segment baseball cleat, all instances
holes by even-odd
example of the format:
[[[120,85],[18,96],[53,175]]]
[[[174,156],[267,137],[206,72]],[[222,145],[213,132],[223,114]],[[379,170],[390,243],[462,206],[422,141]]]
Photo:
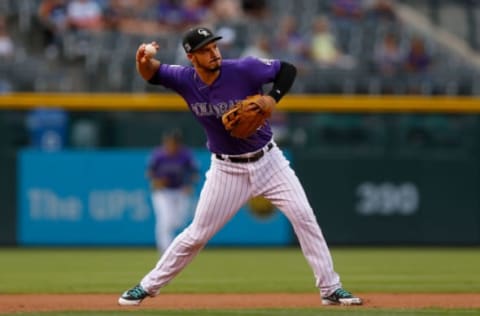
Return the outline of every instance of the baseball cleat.
[[[139,305],[143,299],[150,295],[142,288],[140,284],[139,284],[124,292],[118,300],[119,305],[128,306],[132,306]]]
[[[342,288],[336,289],[333,293],[328,296],[324,297],[322,297],[322,304],[325,305],[361,305],[363,304],[362,300],[358,297],[356,297],[349,292]]]

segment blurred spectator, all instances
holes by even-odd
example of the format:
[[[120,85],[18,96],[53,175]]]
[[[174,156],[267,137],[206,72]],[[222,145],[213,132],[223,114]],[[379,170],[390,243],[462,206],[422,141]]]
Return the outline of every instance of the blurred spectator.
[[[8,32],[6,20],[3,16],[0,16],[0,94],[10,92],[14,89],[11,80],[11,72],[14,71],[11,66],[14,55],[14,43],[9,33]]]
[[[67,6],[67,16],[68,30],[63,38],[63,51],[67,60],[74,60],[78,59],[82,60],[86,58],[92,50],[93,45],[96,36],[105,29],[104,27],[103,12],[101,7],[96,0],[71,0]]]
[[[104,11],[105,28],[112,30],[119,31],[126,34],[158,35],[160,29],[155,15],[151,13],[151,8],[156,1],[154,0],[110,0],[109,4]]]
[[[0,16],[0,62],[4,60],[6,61],[13,58],[14,54],[14,44],[12,39],[8,32],[7,27],[6,19],[2,16]]]
[[[406,68],[408,72],[415,73],[425,73],[429,70],[431,63],[431,57],[426,50],[424,41],[418,37],[413,37],[410,42],[410,46],[406,61]]]
[[[296,17],[291,15],[287,15],[281,18],[275,35],[274,44],[273,44],[275,53],[280,55],[275,57],[284,59],[291,62],[295,63],[300,70],[306,66],[305,64],[309,61],[309,44],[299,30]]]
[[[376,72],[383,77],[387,77],[391,78],[396,76],[400,73],[405,62],[405,54],[401,47],[398,39],[395,35],[391,33],[387,33],[379,44],[375,48],[373,59]]]
[[[211,9],[211,15],[207,20],[213,24],[213,27],[219,35],[223,37],[218,43],[222,52],[223,58],[237,58],[249,43],[249,34],[244,16],[245,16],[239,0],[216,0],[212,2]]]
[[[136,22],[137,18],[136,6],[138,1],[134,0],[110,0],[108,6],[105,8],[104,15],[105,28],[111,30],[117,30],[122,32],[129,33],[128,30],[131,29],[135,31],[137,25],[133,22]],[[123,27],[126,23],[128,26],[123,31]]]
[[[272,57],[271,51],[271,47],[269,39],[265,34],[258,34],[250,44],[251,45],[247,46],[240,56],[242,57],[253,56],[258,58],[271,59]]]
[[[408,93],[416,94],[423,93],[425,88],[427,90],[431,83],[431,76],[430,71],[432,60],[430,55],[425,48],[425,44],[424,40],[418,37],[413,37],[410,42],[409,51],[405,63],[405,67],[408,74]]]
[[[45,52],[48,57],[54,58],[58,55],[62,48],[62,37],[67,28],[67,4],[65,0],[43,0],[40,4],[37,13],[44,37]]]
[[[311,45],[311,51],[313,60],[320,66],[328,67],[332,65],[336,64],[340,54],[337,48],[336,43],[335,35],[331,32],[329,22],[326,17],[317,17],[313,22]]]
[[[376,75],[378,75],[378,85],[375,89],[378,93],[393,94],[400,94],[405,92],[405,73],[403,69],[405,61],[405,50],[400,44],[400,42],[396,34],[391,33],[387,33],[377,45],[375,46],[373,58],[373,69]]]
[[[362,0],[332,0],[331,6],[332,12],[335,17],[340,18],[346,20],[358,20],[364,16],[364,5]]]
[[[219,25],[216,29],[216,34],[223,37],[217,43],[222,53],[222,58],[236,58],[240,53],[241,49],[237,32],[235,28],[231,25]]]
[[[364,5],[363,0],[332,0],[331,4],[332,16],[332,23],[333,23],[337,34],[338,42],[337,46],[344,52],[349,52],[349,46],[353,36],[354,31],[359,27],[358,22],[362,20],[364,16]]]
[[[246,14],[255,18],[260,19],[264,18],[268,13],[268,9],[267,5],[266,0],[242,0],[242,8],[245,13]]]
[[[160,25],[174,31],[184,30],[194,25],[203,24],[208,16],[209,12],[209,8],[205,6],[203,1],[199,0],[160,0],[157,9],[157,18]]]
[[[338,49],[335,36],[331,31],[329,21],[327,17],[321,16],[323,17],[317,17],[313,22],[313,32],[311,40],[311,55],[313,60],[318,66],[323,68],[336,67],[351,69],[355,64],[352,57],[344,54]]]
[[[205,6],[202,0],[184,0],[181,2],[182,6],[182,24],[186,27],[190,27],[204,22],[209,12],[209,8]]]
[[[239,0],[216,0],[212,2],[211,7],[212,19],[216,20],[216,23],[220,22],[229,21],[238,21],[242,17],[244,12],[240,4]]]
[[[68,3],[67,10],[67,15],[69,28],[74,30],[99,31],[103,29],[103,14],[101,6],[94,0],[72,0]]]
[[[371,0],[365,5],[366,9],[366,14],[368,18],[374,21],[393,22],[397,21],[397,17],[392,0]]]

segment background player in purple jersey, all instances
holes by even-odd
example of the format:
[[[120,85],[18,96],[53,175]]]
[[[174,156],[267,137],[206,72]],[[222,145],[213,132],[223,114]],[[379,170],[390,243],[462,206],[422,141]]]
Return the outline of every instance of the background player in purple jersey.
[[[190,205],[190,197],[192,190],[192,185],[198,177],[198,167],[192,152],[188,148],[182,144],[181,134],[179,130],[175,130],[167,133],[163,136],[162,142],[162,146],[155,148],[150,157],[147,169],[147,176],[150,181],[152,192],[152,203],[156,218],[155,235],[157,248],[161,254],[164,252],[175,236],[177,230],[183,226],[188,218],[188,212]]]
[[[339,276],[334,270],[330,252],[302,186],[286,158],[272,139],[272,131],[268,122],[247,139],[232,137],[221,122],[221,115],[238,101],[261,92],[265,84],[273,83],[271,90],[263,95],[263,102],[273,107],[285,95],[292,85],[296,75],[296,67],[284,61],[259,59],[251,57],[239,59],[223,60],[216,43],[221,37],[214,35],[208,28],[198,27],[190,30],[183,36],[183,46],[192,67],[165,64],[145,53],[145,44],[140,44],[136,54],[136,63],[139,74],[150,83],[162,85],[175,91],[182,96],[194,116],[204,128],[207,138],[207,147],[212,153],[210,165],[191,224],[175,238],[152,270],[144,276],[140,283],[123,293],[117,302],[122,305],[138,305],[144,298],[155,295],[189,264],[215,233],[223,227],[252,196],[264,196],[288,217],[297,236],[303,253],[312,270],[324,304],[360,305],[363,301],[342,288]]]

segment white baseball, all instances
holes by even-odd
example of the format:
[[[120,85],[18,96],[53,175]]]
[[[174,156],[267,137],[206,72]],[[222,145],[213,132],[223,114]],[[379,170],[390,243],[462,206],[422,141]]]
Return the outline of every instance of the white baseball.
[[[149,56],[150,57],[154,56],[156,54],[157,50],[152,44],[147,44],[145,47],[145,54]]]

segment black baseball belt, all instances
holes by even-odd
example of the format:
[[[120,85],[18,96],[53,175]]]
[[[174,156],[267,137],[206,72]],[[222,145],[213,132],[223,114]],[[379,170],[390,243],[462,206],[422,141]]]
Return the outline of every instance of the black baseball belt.
[[[215,157],[220,160],[227,161],[235,163],[244,163],[255,162],[262,158],[266,152],[270,151],[274,146],[274,145],[271,141],[267,146],[261,149],[247,157],[231,156],[225,155],[215,154]]]

